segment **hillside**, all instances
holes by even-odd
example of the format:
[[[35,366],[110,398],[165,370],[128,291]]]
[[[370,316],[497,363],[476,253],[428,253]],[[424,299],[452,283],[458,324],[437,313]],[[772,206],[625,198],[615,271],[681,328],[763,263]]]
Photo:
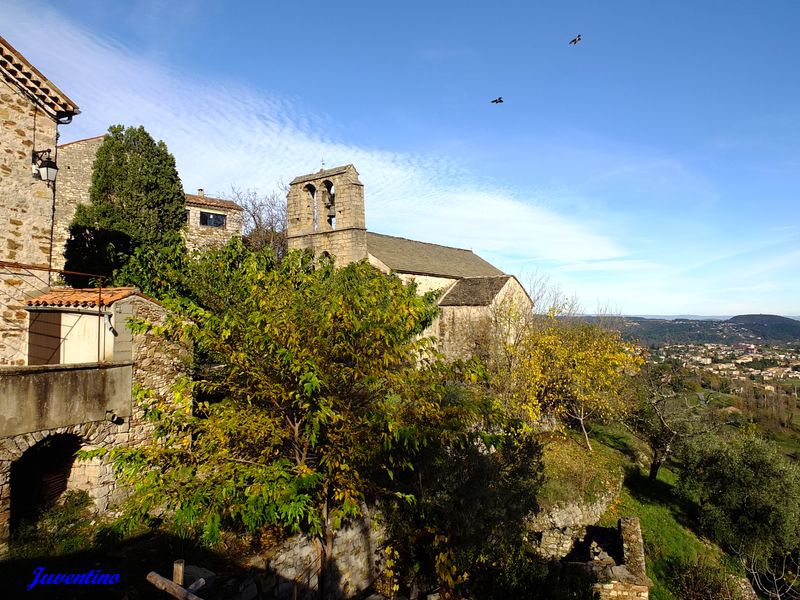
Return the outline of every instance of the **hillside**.
[[[636,341],[644,345],[656,345],[690,343],[715,343],[732,344],[736,343],[765,344],[783,344],[800,343],[800,321],[775,315],[738,315],[724,321],[716,320],[680,319],[653,319],[638,317],[620,317],[612,320],[612,326],[620,331],[625,338]]]

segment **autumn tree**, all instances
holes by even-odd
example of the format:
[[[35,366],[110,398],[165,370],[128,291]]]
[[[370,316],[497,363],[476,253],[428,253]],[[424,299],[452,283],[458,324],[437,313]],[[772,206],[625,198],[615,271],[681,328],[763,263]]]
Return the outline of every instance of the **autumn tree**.
[[[473,409],[462,403],[445,403],[445,384],[454,375],[436,360],[428,339],[419,337],[435,312],[435,304],[393,276],[384,275],[363,262],[334,270],[331,260],[316,262],[307,253],[291,253],[278,263],[271,252],[251,252],[235,239],[225,248],[188,261],[188,279],[175,287],[161,286],[172,315],[166,326],[141,323],[137,328],[191,343],[197,360],[194,379],[184,390],[197,395],[196,412],[182,412],[153,399],[148,413],[156,419],[158,444],[111,451],[120,476],[136,488],[129,515],[136,520],[158,515],[188,535],[198,535],[211,544],[219,539],[222,529],[256,532],[271,525],[288,531],[306,531],[322,540],[322,563],[330,552],[333,532],[345,519],[359,515],[364,499],[382,494],[377,482],[384,481],[390,493],[408,494],[390,483],[409,467],[422,447],[472,435]]]
[[[618,332],[578,319],[559,319],[553,313],[541,319],[538,327],[532,328],[518,348],[517,366],[510,373],[515,393],[511,399],[510,411],[533,422],[544,412],[562,418],[580,427],[588,450],[592,450],[586,426],[591,419],[602,420],[623,415],[630,406],[629,386],[632,378],[642,364],[642,360],[633,347],[623,341]]]
[[[135,249],[142,246],[157,248],[181,244],[180,231],[184,224],[185,197],[174,159],[163,141],[156,142],[143,127],[127,127],[116,125],[110,127],[97,152],[93,167],[89,204],[78,205],[70,229],[70,235],[65,252],[67,270],[86,272],[109,277],[126,262]],[[89,282],[84,278],[66,276],[71,285],[84,285]]]

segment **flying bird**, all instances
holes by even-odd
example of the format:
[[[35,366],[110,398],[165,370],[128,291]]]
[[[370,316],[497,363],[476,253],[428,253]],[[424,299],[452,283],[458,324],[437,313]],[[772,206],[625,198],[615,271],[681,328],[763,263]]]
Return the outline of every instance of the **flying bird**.
[[[569,45],[577,45],[580,41],[581,43],[581,35],[579,34],[569,42]]]
[[[491,101],[491,103],[500,104],[504,102],[502,97],[497,97],[497,98]]]

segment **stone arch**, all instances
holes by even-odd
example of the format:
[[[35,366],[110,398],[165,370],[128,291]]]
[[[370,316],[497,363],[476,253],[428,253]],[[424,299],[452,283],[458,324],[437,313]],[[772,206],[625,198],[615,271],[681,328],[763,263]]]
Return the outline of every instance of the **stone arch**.
[[[304,186],[303,190],[307,195],[308,202],[311,209],[312,223],[312,227],[313,231],[317,231],[318,227],[318,217],[317,192],[316,188],[313,184],[309,183]]]
[[[327,179],[322,182],[326,192],[325,197],[325,214],[327,223],[331,230],[336,230],[336,206],[335,197],[336,195],[335,186],[333,182]]]
[[[99,447],[111,447],[128,441],[128,430],[126,426],[121,427],[109,421],[94,421],[55,429],[38,431],[19,435],[0,438],[0,555],[6,551],[10,531],[12,499],[12,472],[18,469],[13,467],[29,450],[37,447],[43,441],[52,437],[72,438],[79,442],[78,449],[87,450]],[[102,459],[98,458],[88,461],[73,461],[67,481],[67,489],[86,489],[94,501],[96,509],[104,512],[114,498],[116,488],[112,467]]]
[[[11,534],[25,520],[32,520],[42,511],[56,504],[67,489],[75,458],[75,453],[81,448],[82,440],[74,434],[55,434],[45,438],[23,452],[19,459],[11,464],[9,481],[10,511],[9,523]]]

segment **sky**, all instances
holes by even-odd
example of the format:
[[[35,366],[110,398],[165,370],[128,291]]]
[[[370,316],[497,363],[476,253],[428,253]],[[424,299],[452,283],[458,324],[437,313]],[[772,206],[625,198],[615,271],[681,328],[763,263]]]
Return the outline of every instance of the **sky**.
[[[142,125],[173,152],[186,192],[204,188],[207,195],[229,196],[233,187],[269,193],[299,175],[352,162],[365,186],[367,228],[371,231],[470,249],[526,284],[542,278],[566,295],[576,297],[585,312],[607,311],[630,315],[731,315],[749,313],[800,314],[800,55],[794,30],[800,21],[800,1],[698,0],[475,1],[471,0],[342,1],[38,0],[0,0],[0,34],[81,107],[81,114],[61,130],[61,143],[101,135],[111,124]],[[581,44],[568,44],[579,33]]]

